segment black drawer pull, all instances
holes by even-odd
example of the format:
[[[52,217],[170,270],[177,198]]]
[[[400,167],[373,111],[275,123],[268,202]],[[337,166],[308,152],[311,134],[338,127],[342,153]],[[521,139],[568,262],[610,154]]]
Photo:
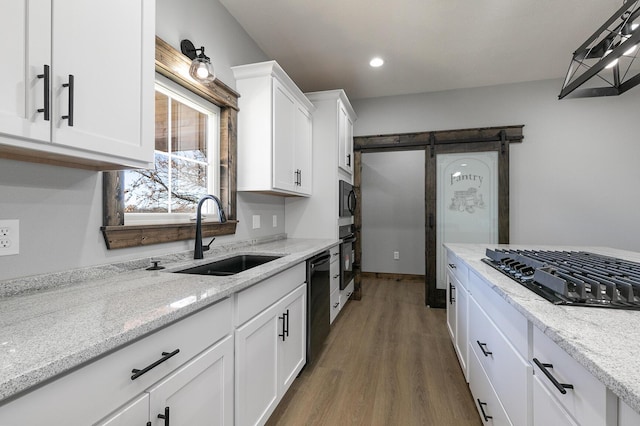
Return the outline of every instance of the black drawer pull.
[[[574,386],[570,384],[565,384],[558,382],[556,378],[547,370],[554,367],[552,364],[545,363],[541,363],[537,358],[533,358],[533,361],[558,390],[560,393],[565,394],[567,393],[566,389],[573,389]]]
[[[490,355],[492,355],[492,352],[485,349],[485,347],[488,345],[485,343],[481,343],[481,342],[477,340],[477,344],[478,344],[485,357],[487,357]]]
[[[340,303],[338,302],[336,302],[333,306],[333,308],[337,308],[338,307]]]
[[[62,84],[62,87],[68,87],[68,115],[64,115],[60,118],[67,120],[68,127],[73,127],[74,123],[74,78],[73,74],[68,76],[69,80],[68,83]]]
[[[485,422],[486,422],[494,417],[490,416],[489,416],[485,413],[484,408],[484,407],[488,404],[480,401],[482,400],[478,399],[477,400],[478,404]]]
[[[165,406],[164,414],[159,414],[156,416],[160,419],[164,419],[164,426],[170,426],[170,410],[168,406],[166,408]]]
[[[456,269],[457,267],[455,264],[451,263],[448,264],[451,269]]]
[[[452,304],[455,302],[454,291],[455,293],[456,288],[450,281],[449,286],[449,303]]]
[[[282,334],[278,334],[278,336],[282,338],[282,342],[283,340],[284,342],[289,335],[289,311],[287,308],[287,311],[283,313],[283,315],[279,317],[278,318],[282,320]]]
[[[48,65],[44,65],[44,69],[43,74],[38,74],[36,78],[44,79],[44,105],[42,109],[37,109],[37,112],[44,113],[44,120],[49,122],[50,118],[50,99],[49,95],[50,91],[50,68]]]
[[[168,353],[169,352],[162,352],[162,358],[161,358],[152,364],[142,369],[132,369],[132,373],[131,380],[135,380],[142,375],[166,361],[180,352],[181,350],[177,349],[172,352]]]

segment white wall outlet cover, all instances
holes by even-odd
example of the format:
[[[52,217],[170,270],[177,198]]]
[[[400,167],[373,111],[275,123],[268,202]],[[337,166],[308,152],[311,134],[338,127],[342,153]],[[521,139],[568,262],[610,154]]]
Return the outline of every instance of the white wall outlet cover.
[[[394,260],[399,260],[399,251],[395,251],[394,250],[393,255]]]
[[[260,228],[260,215],[254,215],[252,216],[253,220],[253,229],[257,229]]]
[[[0,256],[19,254],[19,220],[0,220]]]

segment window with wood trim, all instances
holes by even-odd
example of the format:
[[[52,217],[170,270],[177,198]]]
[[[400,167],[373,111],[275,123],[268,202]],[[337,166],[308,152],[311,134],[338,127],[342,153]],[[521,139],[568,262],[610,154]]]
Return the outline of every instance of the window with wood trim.
[[[236,128],[238,107],[237,102],[239,94],[218,80],[206,85],[201,84],[187,76],[191,60],[156,36],[156,72],[197,96],[219,107],[219,128],[217,134],[219,142],[219,157],[217,161],[218,167],[212,167],[220,174],[215,188],[219,188],[219,193],[228,221],[223,223],[209,221],[203,224],[203,237],[234,234],[236,227],[236,154],[237,132]],[[124,189],[125,179],[124,172],[103,172],[103,225],[101,229],[108,249],[142,246],[152,244],[191,239],[195,233],[195,225],[193,221],[144,224],[133,224],[126,222]]]

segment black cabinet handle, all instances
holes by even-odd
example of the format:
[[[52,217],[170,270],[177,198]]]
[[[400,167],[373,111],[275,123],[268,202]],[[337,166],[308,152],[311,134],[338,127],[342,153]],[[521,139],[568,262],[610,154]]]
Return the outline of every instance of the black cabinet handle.
[[[567,393],[566,389],[573,389],[574,386],[570,384],[565,384],[558,382],[556,378],[547,370],[554,367],[552,364],[545,363],[541,363],[537,358],[533,358],[533,361],[558,390],[560,393],[565,394]]]
[[[284,342],[289,335],[289,311],[287,308],[287,311],[283,313],[283,315],[279,317],[278,318],[283,321],[282,322],[282,334],[277,335],[282,338],[282,342],[283,340]]]
[[[132,369],[132,373],[131,380],[135,380],[136,379],[157,366],[166,361],[180,352],[181,350],[177,349],[172,352],[168,353],[169,352],[162,352],[162,358],[161,358],[150,365],[142,369]]]
[[[156,416],[160,419],[164,419],[164,426],[170,426],[170,410],[168,406],[166,408],[165,406],[164,414],[159,414]]]
[[[74,75],[68,75],[69,79],[68,83],[65,83],[61,86],[68,87],[69,91],[68,96],[68,114],[61,117],[63,119],[67,119],[68,127],[73,127],[74,123]]]
[[[456,269],[456,265],[452,263],[450,263],[448,264],[451,269]]]
[[[44,120],[49,122],[50,118],[50,69],[49,65],[44,65],[44,69],[43,74],[38,74],[37,78],[44,78],[44,107],[36,110],[37,112],[44,113]]]
[[[483,408],[488,404],[480,401],[482,400],[478,399],[477,399],[481,412],[485,422],[486,422],[494,417],[490,416],[488,416]]]
[[[449,303],[452,304],[455,302],[454,291],[455,293],[456,288],[450,281],[449,286]]]
[[[339,302],[336,302],[333,306],[333,308],[337,308],[339,306]]]
[[[347,154],[347,166],[350,167],[351,165],[351,154]]]
[[[488,345],[485,343],[481,343],[481,342],[477,340],[477,344],[478,344],[485,357],[487,357],[490,355],[492,355],[492,352],[485,349],[485,347]]]

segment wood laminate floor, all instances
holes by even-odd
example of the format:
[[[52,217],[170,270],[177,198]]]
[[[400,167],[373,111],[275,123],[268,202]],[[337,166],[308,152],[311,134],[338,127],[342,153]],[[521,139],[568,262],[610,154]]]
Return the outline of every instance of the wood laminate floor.
[[[416,281],[399,282],[390,280],[377,279],[363,281],[363,297],[361,301],[349,301],[334,324],[323,351],[315,363],[305,369],[294,383],[269,420],[267,426],[286,425],[379,425],[390,426],[429,425],[448,426],[482,425],[479,416],[457,360],[446,326],[446,312],[442,309],[430,309],[424,306],[424,284]]]

